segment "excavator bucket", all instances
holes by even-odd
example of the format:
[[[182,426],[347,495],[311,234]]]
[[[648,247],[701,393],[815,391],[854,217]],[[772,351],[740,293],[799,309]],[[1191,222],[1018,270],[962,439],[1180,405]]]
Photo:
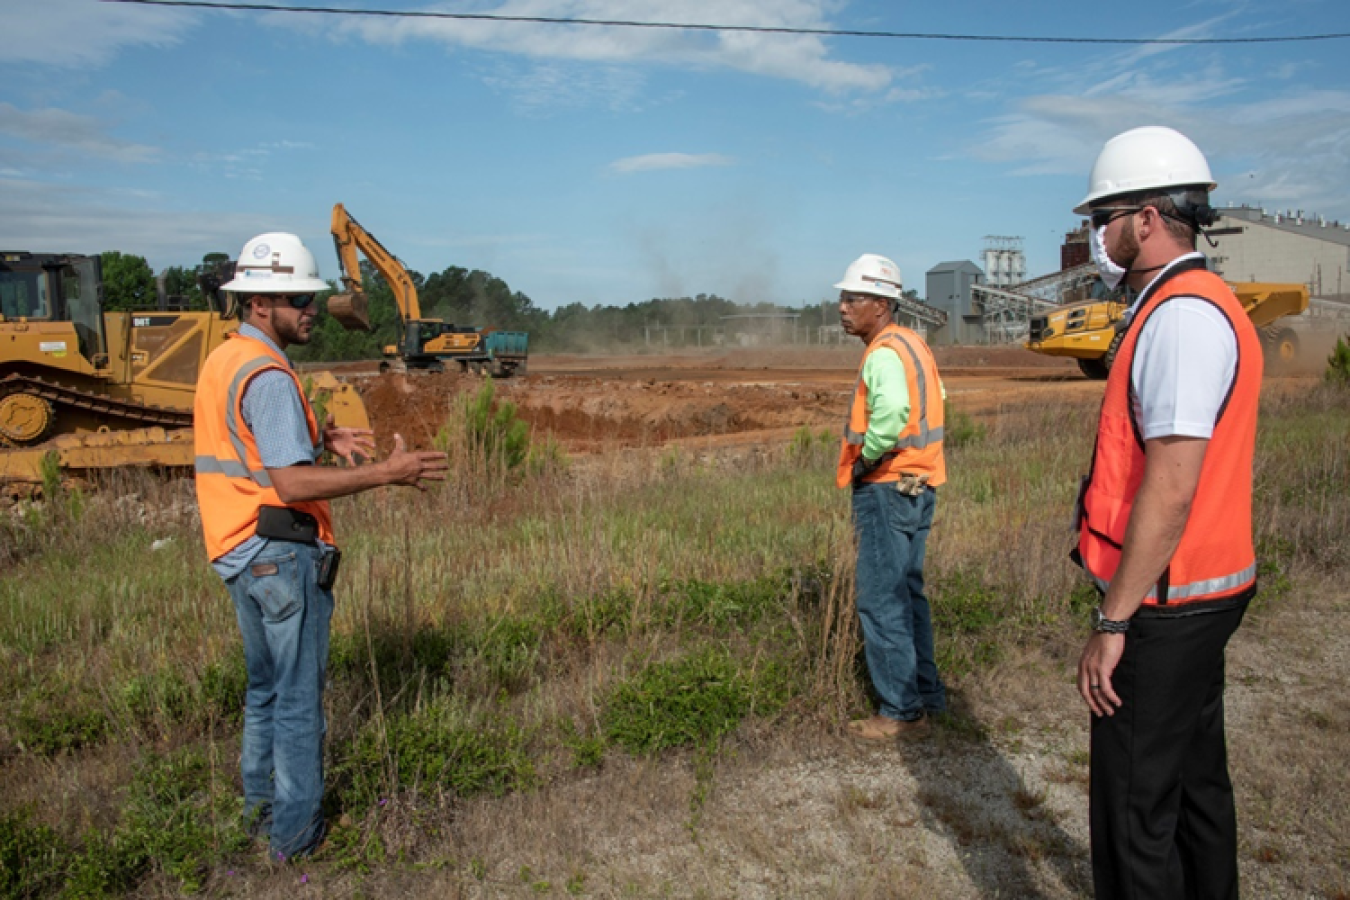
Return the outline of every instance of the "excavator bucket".
[[[329,297],[327,304],[328,313],[346,330],[372,330],[368,309],[368,299],[364,292],[354,291],[335,294]]]

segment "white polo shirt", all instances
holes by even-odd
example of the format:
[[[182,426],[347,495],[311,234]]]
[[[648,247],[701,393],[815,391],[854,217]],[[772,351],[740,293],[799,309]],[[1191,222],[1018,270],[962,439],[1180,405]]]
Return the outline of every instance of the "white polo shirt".
[[[1134,418],[1145,441],[1173,435],[1209,439],[1235,377],[1238,355],[1236,335],[1224,314],[1210,302],[1195,296],[1180,296],[1167,300],[1150,315],[1138,337],[1131,372]],[[1180,262],[1203,257],[1199,252],[1180,256],[1158,273],[1128,312],[1130,319],[1138,311],[1139,301],[1148,296],[1155,284]]]

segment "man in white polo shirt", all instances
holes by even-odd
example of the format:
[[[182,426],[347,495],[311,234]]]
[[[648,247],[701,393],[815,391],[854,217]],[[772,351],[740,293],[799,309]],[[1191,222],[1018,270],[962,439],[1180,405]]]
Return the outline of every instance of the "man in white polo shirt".
[[[1103,594],[1078,669],[1078,687],[1091,712],[1091,841],[1096,897],[1103,898],[1238,898],[1236,818],[1226,756],[1223,709],[1224,650],[1257,586],[1251,524],[1251,480],[1262,358],[1256,331],[1231,291],[1195,250],[1197,233],[1215,221],[1207,196],[1215,186],[1204,154],[1187,138],[1172,129],[1152,126],[1130,130],[1107,142],[1093,167],[1088,194],[1075,211],[1092,216],[1091,251],[1103,280],[1112,289],[1122,281],[1136,292],[1106,386],[1093,461],[1079,501],[1079,543],[1075,556]]]

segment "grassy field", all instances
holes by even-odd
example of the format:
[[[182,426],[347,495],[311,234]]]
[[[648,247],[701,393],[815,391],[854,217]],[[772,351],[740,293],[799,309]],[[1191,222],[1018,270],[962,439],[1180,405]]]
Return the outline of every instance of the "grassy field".
[[[855,621],[846,494],[831,485],[836,438],[802,432],[786,445],[703,452],[685,448],[627,451],[568,461],[548,447],[503,465],[511,450],[456,421],[444,433],[456,476],[443,490],[379,492],[334,504],[346,556],[334,622],[328,708],[330,846],[302,877],[326,878],[335,895],[748,896],[731,864],[689,891],[654,859],[613,859],[576,837],[524,836],[584,788],[627,801],[578,801],[595,833],[616,832],[643,802],[625,791],[660,768],[683,836],[704,854],[735,822],[726,800],[765,768],[802,761],[846,770],[858,760],[835,750],[842,722],[869,709]],[[0,518],[0,897],[147,895],[289,896],[299,875],[267,863],[240,830],[237,761],[244,668],[231,604],[203,555],[190,486],[130,476],[93,494],[68,491]],[[1086,405],[1008,407],[974,421],[955,410],[949,445],[950,484],[942,490],[928,564],[940,663],[955,700],[935,739],[956,769],[1034,738],[1038,717],[1087,723],[1080,709],[1051,711],[1045,682],[1063,699],[1093,596],[1066,558],[1073,493],[1089,458],[1094,409]],[[1313,619],[1345,611],[1350,560],[1350,392],[1309,382],[1265,399],[1257,461],[1257,530],[1263,589],[1242,632],[1273,655],[1308,642]],[[1299,896],[1350,897],[1347,813],[1318,799],[1349,786],[1334,771],[1350,721],[1344,701],[1313,702],[1291,685],[1281,737],[1301,753],[1295,772],[1245,743],[1234,750],[1244,832],[1244,876]],[[931,781],[904,798],[842,788],[831,815],[847,825],[904,805],[929,835],[1057,872],[1053,884],[1031,870],[984,876],[967,866],[965,885],[1001,885],[1015,895],[1080,896],[1087,889],[1078,813],[1053,812],[1049,792],[1008,775],[1014,825],[991,824],[979,807]],[[1053,763],[1055,789],[1081,798],[1085,753],[1065,749]],[[856,872],[822,887],[767,895],[886,896]],[[912,864],[944,884],[932,857]],[[793,865],[761,847],[762,866]]]

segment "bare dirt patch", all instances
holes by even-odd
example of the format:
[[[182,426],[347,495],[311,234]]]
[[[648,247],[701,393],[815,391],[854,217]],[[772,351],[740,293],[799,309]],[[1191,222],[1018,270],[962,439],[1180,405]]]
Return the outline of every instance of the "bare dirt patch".
[[[539,434],[552,437],[571,453],[594,453],[610,447],[650,446],[707,437],[721,443],[779,440],[799,428],[838,430],[856,377],[861,349],[795,351],[749,351],[742,353],[606,356],[539,356],[530,361],[530,375],[495,382],[498,399],[515,403],[522,418]],[[1024,401],[1049,390],[1071,395],[1101,388],[1081,377],[1073,364],[1015,348],[960,348],[939,348],[938,359],[951,401],[966,412]],[[336,371],[358,385],[377,433],[386,441],[397,431],[413,446],[428,448],[459,394],[479,389],[481,378],[457,374],[375,374],[371,363],[337,366]]]

